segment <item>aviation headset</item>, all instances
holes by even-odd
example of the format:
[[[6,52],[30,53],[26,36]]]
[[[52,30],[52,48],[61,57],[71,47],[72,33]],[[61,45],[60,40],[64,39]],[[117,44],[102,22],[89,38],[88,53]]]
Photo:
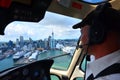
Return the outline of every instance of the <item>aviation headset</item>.
[[[89,38],[88,45],[99,44],[103,42],[104,41],[107,34],[107,30],[105,25],[104,22],[103,23],[101,19],[100,21],[101,15],[103,18],[104,16],[102,16],[102,13],[105,9],[111,7],[111,4],[109,3],[105,3],[103,4],[102,4],[98,6],[97,7],[93,12],[94,13],[95,13],[91,24],[90,25],[89,34]]]

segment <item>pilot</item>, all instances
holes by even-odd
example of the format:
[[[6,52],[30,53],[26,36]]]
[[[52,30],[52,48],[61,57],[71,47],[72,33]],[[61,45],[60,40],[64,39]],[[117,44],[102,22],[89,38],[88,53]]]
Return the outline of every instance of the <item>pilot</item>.
[[[81,43],[83,51],[83,53],[91,55],[94,55],[95,59],[95,60],[87,64],[87,66],[85,74],[85,80],[120,80],[120,12],[117,10],[112,8],[112,5],[109,3],[103,3],[99,5],[92,11],[79,23],[74,25],[73,28],[75,29],[80,28],[81,30]]]

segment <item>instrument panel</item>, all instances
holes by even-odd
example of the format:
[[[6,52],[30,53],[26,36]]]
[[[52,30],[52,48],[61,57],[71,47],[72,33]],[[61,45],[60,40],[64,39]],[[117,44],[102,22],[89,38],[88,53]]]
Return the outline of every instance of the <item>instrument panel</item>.
[[[53,60],[42,60],[34,62],[33,62],[22,66],[13,68],[9,70],[5,71],[0,74],[0,80],[51,80],[50,77],[50,67],[52,66],[53,62]]]

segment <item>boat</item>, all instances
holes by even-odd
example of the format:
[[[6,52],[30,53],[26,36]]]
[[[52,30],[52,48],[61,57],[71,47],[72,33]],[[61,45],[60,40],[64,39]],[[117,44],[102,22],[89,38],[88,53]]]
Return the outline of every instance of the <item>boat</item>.
[[[37,60],[37,55],[38,57],[39,51],[37,50],[33,53],[32,54],[29,58],[28,57],[29,61],[33,61]]]
[[[32,52],[31,51],[27,52],[24,56],[24,58],[29,58],[32,54]]]
[[[16,60],[17,60],[24,56],[25,54],[25,52],[23,51],[19,51],[13,55],[13,59]]]

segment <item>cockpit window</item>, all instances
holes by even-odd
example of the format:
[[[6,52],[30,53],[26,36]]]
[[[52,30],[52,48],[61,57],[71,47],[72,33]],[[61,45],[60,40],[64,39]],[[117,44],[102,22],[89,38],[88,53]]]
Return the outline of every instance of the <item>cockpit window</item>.
[[[53,68],[66,69],[67,69],[69,65],[73,55],[75,48],[77,44],[78,39],[80,35],[79,30],[74,30],[72,29],[72,25],[79,22],[81,20],[70,17],[57,14],[56,13],[46,12],[46,14],[43,20],[38,23],[29,22],[25,22],[15,21],[11,23],[6,27],[5,31],[5,35],[0,35],[0,72],[9,68],[32,62],[38,60],[49,59],[53,59],[54,61]]]
[[[78,0],[80,1],[91,4],[98,4],[110,1],[111,0]]]

